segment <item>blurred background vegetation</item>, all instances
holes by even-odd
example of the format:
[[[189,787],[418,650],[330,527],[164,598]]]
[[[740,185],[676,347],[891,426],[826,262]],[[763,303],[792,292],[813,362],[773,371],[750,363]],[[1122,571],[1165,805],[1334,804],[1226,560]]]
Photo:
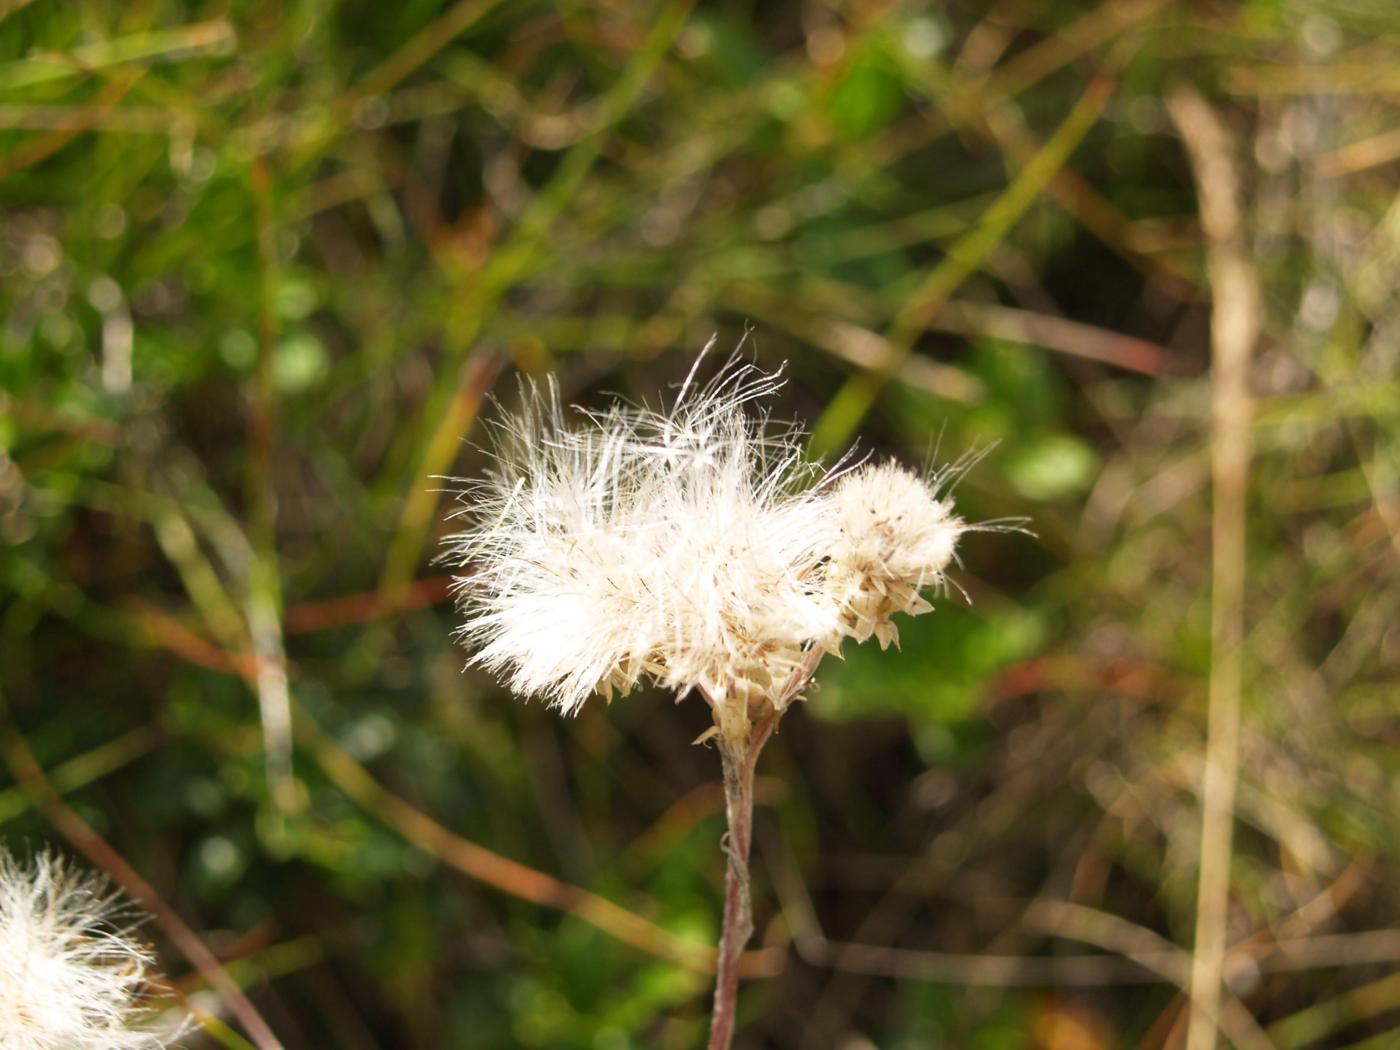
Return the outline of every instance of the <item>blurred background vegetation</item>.
[[[432,477],[479,472],[483,395],[513,396],[512,373],[557,374],[569,399],[658,398],[712,334],[790,372],[779,414],[815,424],[818,452],[846,442],[924,464],[996,444],[957,492],[969,518],[1029,514],[1039,537],[969,536],[959,596],[904,629],[904,654],[851,653],[763,756],[755,851],[758,953],[741,1001],[744,1047],[1155,1050],[1182,1046],[1184,971],[1193,935],[1211,633],[1210,288],[1193,170],[1167,99],[1190,84],[1228,129],[1245,203],[1243,246],[1263,291],[1248,490],[1242,747],[1225,972],[1233,1045],[1307,1050],[1400,1047],[1396,669],[1400,664],[1400,316],[1394,293],[1400,261],[1400,11],[1388,0],[1068,0],[348,3],[6,0],[0,11],[0,837],[15,850],[61,840],[114,871],[121,857],[205,940],[289,1048],[693,1047],[703,1040],[723,869],[716,756],[689,743],[705,725],[703,705],[644,694],[564,720],[463,669],[437,546],[451,502]],[[148,928],[181,994],[239,1028],[159,923]],[[212,1023],[187,1046],[248,1045]]]

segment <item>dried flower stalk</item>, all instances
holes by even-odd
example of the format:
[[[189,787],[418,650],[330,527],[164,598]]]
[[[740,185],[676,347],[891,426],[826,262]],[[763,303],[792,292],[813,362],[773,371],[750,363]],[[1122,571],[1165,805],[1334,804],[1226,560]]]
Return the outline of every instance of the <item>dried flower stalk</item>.
[[[519,695],[543,697],[566,714],[576,713],[590,695],[626,694],[644,680],[680,695],[695,690],[709,705],[715,725],[700,739],[713,741],[721,757],[728,823],[725,916],[719,953],[710,1050],[728,1048],[734,1032],[740,957],[753,931],[749,875],[754,770],[760,752],[791,702],[801,697],[824,653],[839,655],[845,638],[898,645],[894,614],[931,611],[921,592],[944,587],[958,539],[970,527],[954,514],[946,490],[973,462],[969,458],[928,479],[896,465],[842,462],[829,471],[804,459],[800,430],[775,426],[761,407],[783,380],[733,358],[702,386],[696,378],[703,352],[667,413],[622,404],[567,420],[555,386],[527,387],[524,409],[497,422],[494,469],[459,494],[469,526],[451,539],[447,557],[470,571],[455,584],[465,617],[457,635],[472,652],[470,662],[500,674]]]

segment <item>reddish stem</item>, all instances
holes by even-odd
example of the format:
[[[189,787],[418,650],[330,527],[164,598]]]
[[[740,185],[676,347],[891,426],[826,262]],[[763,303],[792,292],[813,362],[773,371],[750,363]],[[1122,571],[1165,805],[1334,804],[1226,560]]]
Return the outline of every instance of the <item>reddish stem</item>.
[[[749,863],[752,829],[754,785],[756,762],[788,703],[802,691],[822,659],[823,651],[813,646],[759,722],[749,727],[746,739],[735,741],[721,732],[717,737],[722,766],[728,832],[724,846],[728,861],[726,875],[723,925],[718,950],[716,983],[708,1050],[729,1050],[734,1036],[741,959],[753,931]],[[714,709],[717,703],[706,693],[706,699]]]
[[[729,1050],[735,1030],[737,1001],[742,956],[753,931],[751,891],[748,859],[751,845],[755,769],[759,754],[776,727],[779,716],[777,709],[771,709],[750,732],[748,740],[737,745],[721,736],[719,746],[722,765],[728,831],[725,848],[728,859],[723,927],[718,950],[717,972],[709,1050]]]
[[[753,925],[748,860],[752,835],[753,767],[750,755],[756,758],[756,750],[734,746],[721,738],[720,749],[728,826],[725,848],[728,858],[725,885],[725,900],[723,928],[718,950],[717,973],[709,1050],[729,1050],[733,1039],[742,954],[753,932]]]

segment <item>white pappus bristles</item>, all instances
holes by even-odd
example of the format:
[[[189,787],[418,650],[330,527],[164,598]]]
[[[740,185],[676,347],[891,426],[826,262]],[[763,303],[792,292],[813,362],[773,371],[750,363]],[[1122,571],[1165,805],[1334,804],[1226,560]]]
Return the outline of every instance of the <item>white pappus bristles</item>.
[[[781,379],[733,359],[706,385],[687,379],[669,413],[623,405],[567,420],[552,384],[544,393],[529,388],[521,413],[498,422],[494,471],[459,494],[468,528],[451,538],[447,557],[466,569],[457,586],[465,617],[458,636],[474,652],[470,661],[506,676],[514,692],[545,697],[570,713],[592,693],[626,692],[643,677],[678,693],[698,688],[716,708],[787,702],[790,683],[815,647],[837,651],[842,637],[895,639],[891,614],[928,611],[918,591],[941,583],[964,525],[936,491],[940,484],[888,463],[825,471],[802,458],[800,431],[774,427],[758,403],[781,387]]]
[[[133,934],[128,910],[100,877],[77,871],[52,854],[41,853],[29,864],[22,864],[0,849],[0,1045],[7,1050],[154,1050],[165,1045],[161,1038],[142,1028],[152,965],[151,953]]]
[[[945,570],[953,559],[958,538],[966,528],[929,484],[896,464],[867,465],[844,476],[834,485],[831,497],[837,529],[830,548],[830,562],[827,569],[827,592],[840,608],[841,632],[863,643],[874,633],[883,649],[898,641],[897,629],[890,618],[895,612],[919,615],[933,608],[918,592],[943,584]]]

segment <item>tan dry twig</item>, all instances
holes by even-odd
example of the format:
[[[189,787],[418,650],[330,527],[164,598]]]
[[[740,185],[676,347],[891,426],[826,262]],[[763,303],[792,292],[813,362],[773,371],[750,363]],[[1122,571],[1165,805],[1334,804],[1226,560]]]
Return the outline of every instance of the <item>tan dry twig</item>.
[[[1212,296],[1212,477],[1213,481],[1211,643],[1206,760],[1202,797],[1202,826],[1195,940],[1190,983],[1191,1010],[1186,1050],[1215,1050],[1226,942],[1234,802],[1238,775],[1242,665],[1246,490],[1251,444],[1248,378],[1250,359],[1262,325],[1259,280],[1249,258],[1243,230],[1241,192],[1232,137],[1212,107],[1193,90],[1182,85],[1168,95],[1167,108],[1184,142],[1197,185],[1202,226],[1207,239],[1207,267]]]

